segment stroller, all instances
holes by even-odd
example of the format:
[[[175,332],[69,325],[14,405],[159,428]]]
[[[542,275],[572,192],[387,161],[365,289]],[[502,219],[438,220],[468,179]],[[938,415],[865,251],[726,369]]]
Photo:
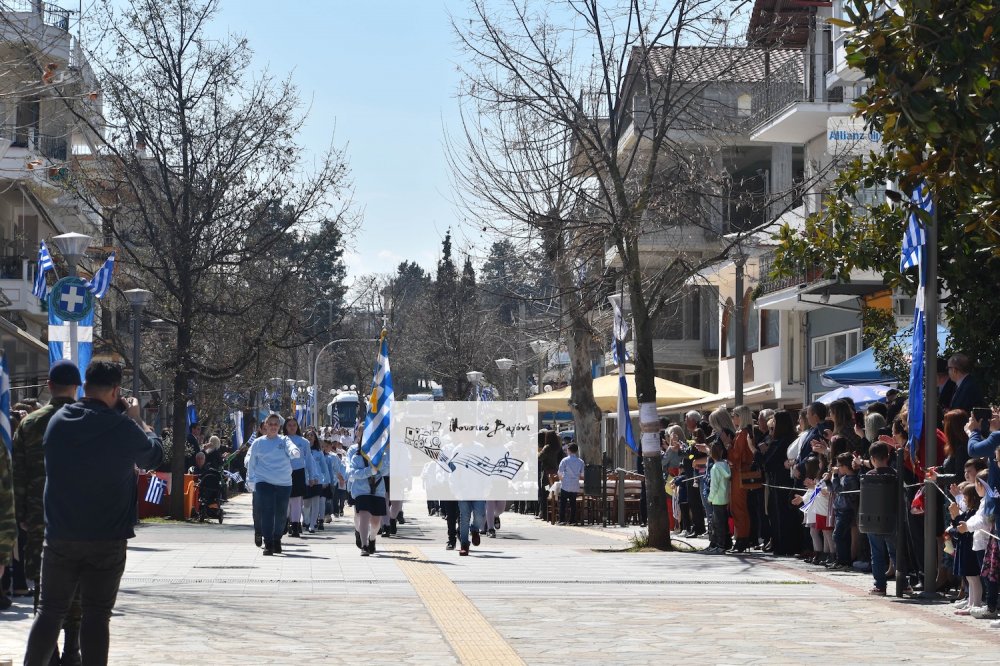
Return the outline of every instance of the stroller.
[[[224,511],[221,505],[222,485],[222,478],[220,470],[208,469],[205,473],[201,474],[196,483],[199,492],[198,507],[192,511],[193,517],[197,517],[200,523],[208,519],[217,519],[219,524],[223,524]]]

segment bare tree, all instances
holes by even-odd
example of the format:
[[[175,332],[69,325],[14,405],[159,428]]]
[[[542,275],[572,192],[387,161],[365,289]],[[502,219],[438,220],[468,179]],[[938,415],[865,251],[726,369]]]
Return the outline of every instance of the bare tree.
[[[266,349],[298,347],[310,337],[311,307],[301,299],[315,259],[329,256],[350,218],[347,196],[347,167],[343,153],[330,149],[310,174],[300,168],[303,152],[295,137],[304,119],[299,98],[290,81],[249,75],[250,49],[244,38],[208,39],[206,27],[216,12],[219,0],[133,0],[123,8],[105,2],[102,23],[111,57],[100,58],[99,76],[106,108],[103,127],[86,127],[96,144],[77,184],[90,195],[108,233],[115,238],[136,281],[155,292],[155,314],[177,328],[172,361],[175,434],[185,432],[185,405],[191,380],[222,381],[253,365]],[[175,436],[173,463],[174,487],[182,487],[184,437]],[[182,518],[183,497],[173,494],[171,515]],[[82,114],[76,114],[81,125],[91,121]]]
[[[454,29],[468,56],[462,93],[469,110],[460,142],[452,142],[452,162],[466,207],[479,220],[500,220],[527,242],[541,244],[552,261],[564,306],[573,315],[575,413],[585,420],[593,409],[585,370],[576,358],[594,336],[591,312],[602,307],[601,275],[623,290],[633,323],[634,360],[646,474],[650,544],[660,549],[671,546],[660,462],[653,357],[654,319],[660,310],[675,301],[692,274],[728,256],[775,215],[776,202],[790,203],[789,192],[756,192],[741,179],[733,178],[725,163],[726,146],[745,130],[746,119],[740,117],[736,94],[761,78],[756,70],[765,55],[731,32],[750,3],[707,0],[601,2],[590,0],[531,5],[519,1],[472,0],[470,18],[453,18]],[[666,259],[654,264],[639,243],[654,234],[667,249]],[[726,228],[724,206],[757,211],[745,224]],[[603,272],[605,251],[612,251],[619,276]]]

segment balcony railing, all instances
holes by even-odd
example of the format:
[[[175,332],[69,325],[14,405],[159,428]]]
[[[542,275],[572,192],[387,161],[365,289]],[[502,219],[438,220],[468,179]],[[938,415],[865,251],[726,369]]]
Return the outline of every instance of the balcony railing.
[[[789,288],[809,283],[822,278],[822,272],[819,268],[801,266],[791,275],[783,277],[771,277],[776,257],[774,253],[769,253],[760,258],[759,269],[759,278],[757,290],[758,297],[773,293]]]
[[[69,32],[70,16],[73,12],[53,4],[36,0],[0,0],[0,12],[7,13],[20,13],[35,14],[41,17],[44,24]]]
[[[48,158],[55,161],[65,161],[68,155],[66,138],[52,136],[38,133],[33,126],[18,126],[11,124],[0,125],[0,137],[10,140],[12,147],[20,147],[35,151]]]
[[[833,52],[823,54],[824,65],[821,71],[815,67],[816,54],[805,52],[802,58],[791,59],[773,69],[764,80],[754,85],[751,91],[752,109],[748,124],[750,128],[757,127],[779,114],[792,104],[799,102],[843,102],[843,88],[839,87],[827,90],[825,84],[825,74],[833,65]]]

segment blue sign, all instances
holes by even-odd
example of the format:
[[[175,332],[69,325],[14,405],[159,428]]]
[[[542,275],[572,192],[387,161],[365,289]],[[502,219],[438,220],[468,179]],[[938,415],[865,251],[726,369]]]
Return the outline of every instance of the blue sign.
[[[52,287],[49,297],[49,304],[51,311],[64,321],[81,321],[93,312],[93,296],[82,278],[72,276],[62,278]]]

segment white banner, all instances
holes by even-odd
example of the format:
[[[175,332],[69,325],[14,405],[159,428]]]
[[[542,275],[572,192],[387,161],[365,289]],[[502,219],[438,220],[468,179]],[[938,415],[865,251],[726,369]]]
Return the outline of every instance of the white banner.
[[[466,402],[396,401],[391,415],[390,500],[538,500],[537,402]]]

